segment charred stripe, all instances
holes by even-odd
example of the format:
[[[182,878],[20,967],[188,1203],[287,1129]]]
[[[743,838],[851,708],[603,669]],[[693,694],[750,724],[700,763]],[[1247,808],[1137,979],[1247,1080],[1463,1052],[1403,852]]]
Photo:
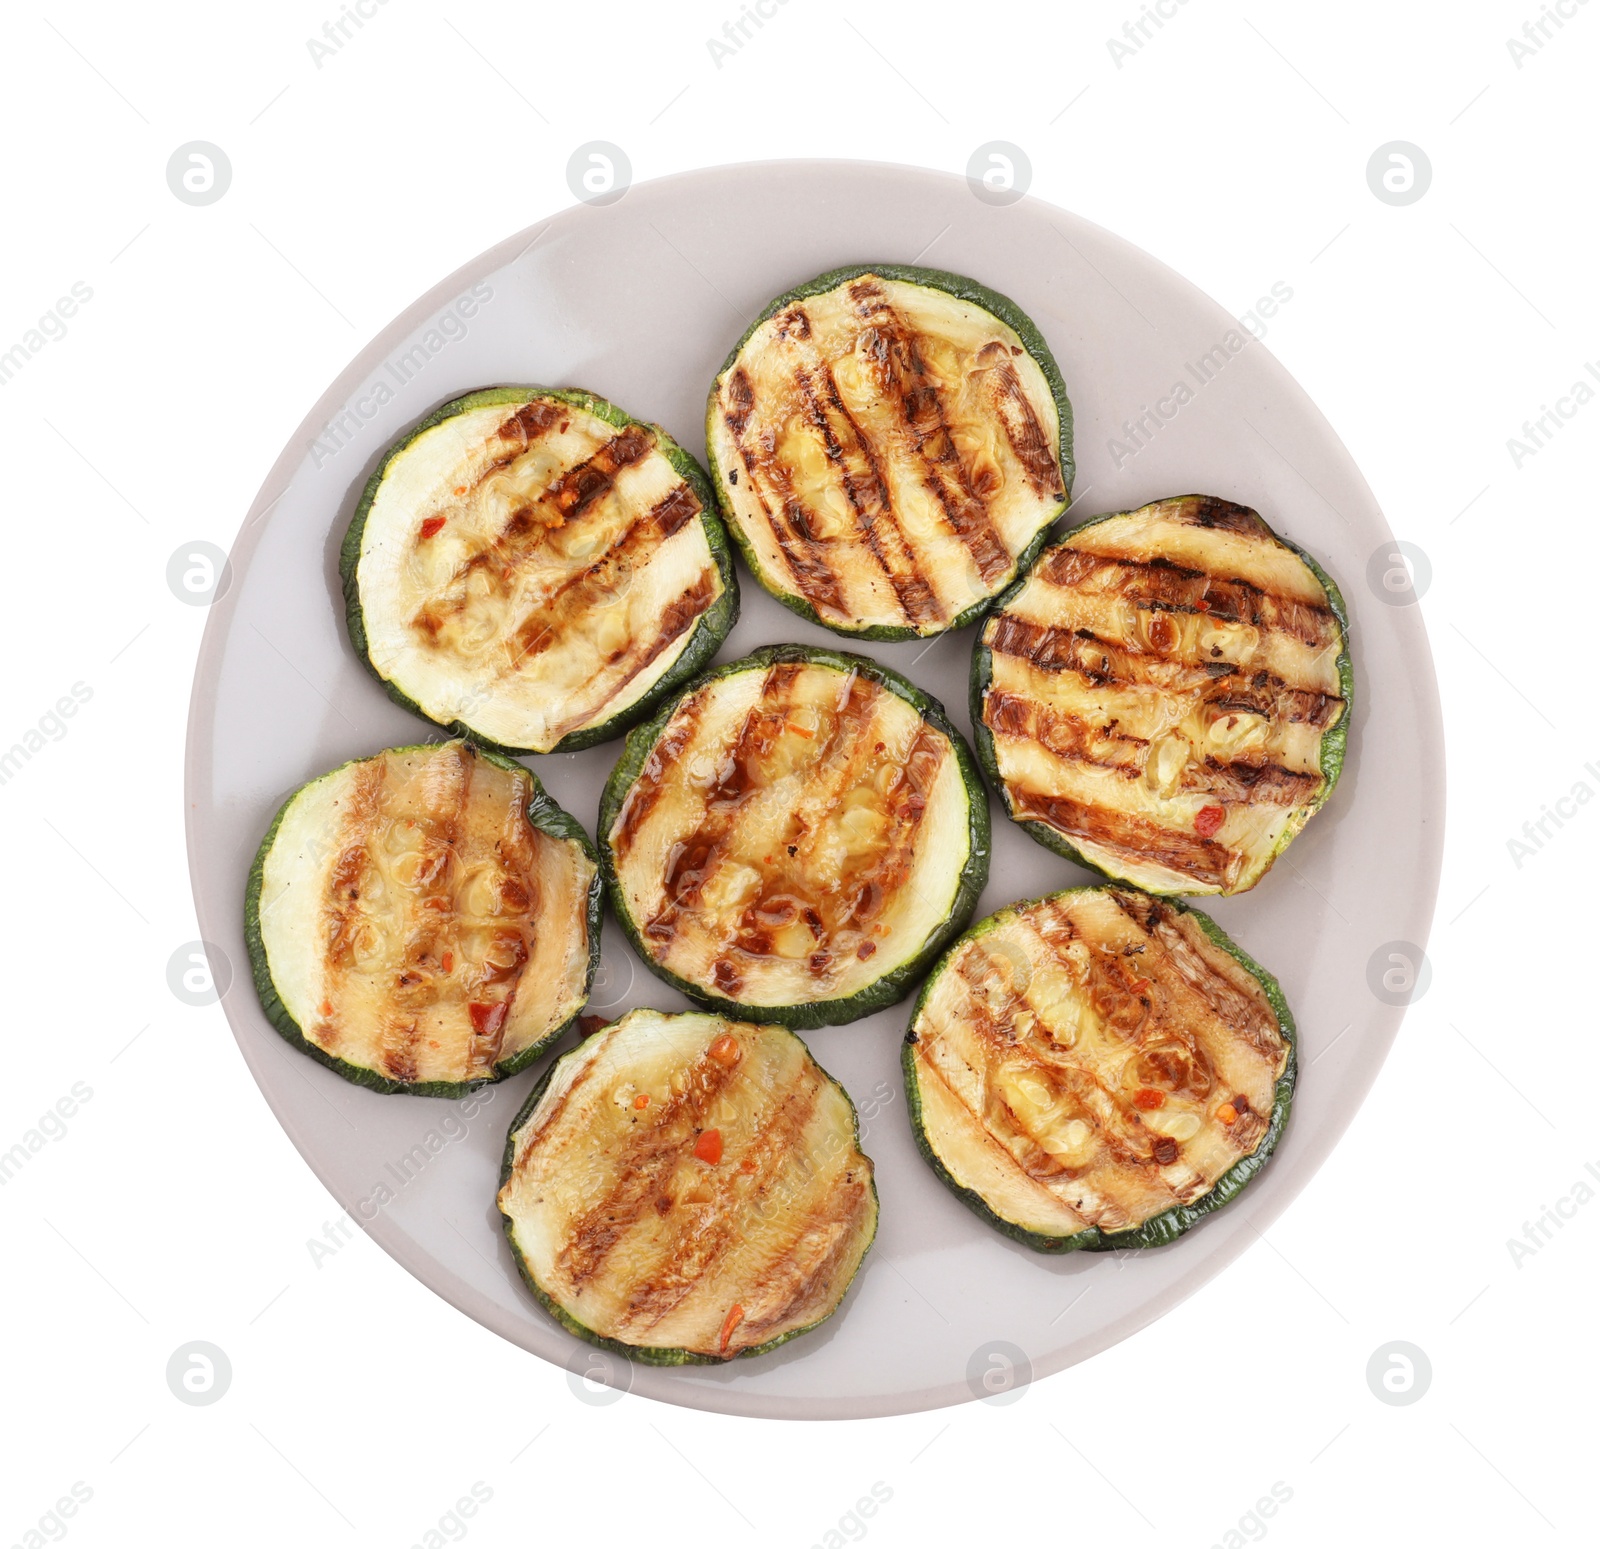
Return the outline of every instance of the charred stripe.
[[[918,565],[910,544],[895,517],[892,501],[875,456],[858,425],[842,401],[830,368],[822,365],[823,396],[819,398],[815,378],[804,370],[795,376],[810,415],[821,436],[829,463],[836,469],[859,526],[862,537],[886,577],[906,618],[914,625],[943,621],[944,612]],[[834,417],[851,440],[849,455],[834,426]],[[865,474],[859,476],[849,460],[852,454],[865,463]]]
[[[1035,492],[1064,498],[1060,468],[1043,427],[1024,389],[1006,346],[996,339],[985,345],[977,357],[985,369],[990,396],[1014,454]]]
[[[770,432],[758,432],[753,442],[744,433],[754,409],[754,393],[743,366],[737,367],[729,380],[731,405],[723,414],[765,520],[802,595],[819,609],[843,615],[845,611],[839,580],[823,553],[804,507],[794,494],[791,473],[776,455]],[[775,517],[768,490],[776,501],[782,520]]]
[[[1205,883],[1225,886],[1235,858],[1224,844],[1165,827],[1141,816],[1098,807],[1070,798],[1011,787],[1007,790],[1012,813],[1020,821],[1040,820],[1070,838],[1078,839],[1122,853],[1134,861],[1166,867]]]
[[[913,440],[924,485],[937,500],[951,528],[969,552],[984,582],[992,586],[1012,570],[1013,558],[990,519],[985,501],[978,493],[956,449],[937,384],[928,373],[918,348],[916,331],[899,316],[879,286],[867,278],[851,283],[848,290],[866,327],[861,337],[881,392],[894,403]]]

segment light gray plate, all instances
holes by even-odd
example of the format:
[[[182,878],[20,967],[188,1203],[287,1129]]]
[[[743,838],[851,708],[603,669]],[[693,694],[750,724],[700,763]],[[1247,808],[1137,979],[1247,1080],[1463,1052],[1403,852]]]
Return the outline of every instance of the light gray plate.
[[[356,660],[345,633],[337,567],[339,544],[360,489],[385,446],[431,408],[473,387],[510,381],[581,385],[662,424],[698,455],[708,383],[748,321],[775,293],[850,261],[916,261],[971,275],[1012,298],[1037,322],[1058,358],[1077,417],[1077,517],[1195,490],[1245,502],[1310,551],[1341,584],[1352,611],[1358,701],[1344,776],[1333,800],[1254,893],[1206,907],[1281,982],[1300,1024],[1304,1071],[1292,1121],[1275,1159],[1242,1199],[1169,1248],[1130,1256],[1040,1256],[993,1233],[943,1188],[913,1149],[897,1065],[907,1006],[807,1036],[817,1056],[857,1100],[882,1199],[880,1236],[842,1310],[820,1330],[758,1360],[667,1370],[609,1362],[613,1382],[673,1403],[756,1416],[860,1418],[966,1401],[997,1340],[1025,1351],[1036,1378],[1087,1358],[1149,1323],[1227,1266],[1303,1188],[1352,1118],[1387,1052],[1403,1012],[1369,989],[1369,959],[1386,942],[1425,943],[1439,876],[1444,786],[1435,674],[1417,608],[1387,604],[1368,580],[1370,559],[1391,537],[1368,488],[1328,424],[1271,355],[1210,300],[1147,255],[1081,220],[1031,199],[996,208],[950,175],[874,164],[794,162],[712,169],[633,188],[610,207],[576,207],[493,248],[421,299],[365,349],[316,405],[272,470],[234,545],[227,591],[212,607],[194,685],[186,771],[189,854],[201,931],[233,965],[224,1006],[248,1065],[286,1130],[321,1179],[385,1250],[439,1294],[502,1336],[558,1364],[607,1365],[551,1322],[519,1282],[493,1204],[505,1131],[535,1074],[496,1087],[469,1120],[458,1103],[374,1094],[347,1083],[286,1046],[258,1010],[240,927],[246,872],[273,811],[291,788],[349,758],[425,736],[427,728],[390,702]],[[996,811],[993,874],[979,913],[1082,880],[1082,874],[1026,838]],[[940,698],[964,731],[973,628],[934,642],[865,648]],[[531,762],[556,799],[592,829],[600,789],[621,742]],[[841,644],[778,606],[740,569],[744,613],[720,660],[778,640]],[[636,963],[610,922],[596,1010],[684,1003]],[[1107,444],[1181,381],[1195,393],[1128,458]]]

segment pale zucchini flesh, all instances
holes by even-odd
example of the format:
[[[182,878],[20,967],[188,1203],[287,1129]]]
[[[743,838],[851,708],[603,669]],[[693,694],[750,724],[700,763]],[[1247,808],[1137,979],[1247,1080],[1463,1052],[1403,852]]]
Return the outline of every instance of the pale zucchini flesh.
[[[987,802],[970,754],[937,705],[892,673],[859,656],[775,646],[711,674],[634,734],[602,801],[600,831],[614,907],[638,950],[653,970],[697,999],[730,1012],[806,1026],[854,1019],[905,994],[914,975],[969,916],[988,865]]]
[[[1330,580],[1246,507],[1204,496],[1185,496],[1086,523],[1043,552],[985,622],[975,657],[973,714],[980,755],[1011,816],[1036,838],[1106,874],[1162,894],[1233,894],[1252,887],[1328,798],[1342,763],[1352,681],[1342,600]]]
[[[732,1022],[716,1015],[638,1010],[597,1032],[556,1063],[510,1127],[498,1203],[520,1271],[546,1308],[579,1336],[658,1365],[708,1362],[761,1353],[819,1324],[838,1307],[872,1241],[878,1216],[872,1164],[859,1150],[854,1107],[794,1034],[781,1027]]]
[[[1004,910],[983,920],[951,947],[924,986],[903,1051],[909,1105],[919,1146],[944,1180],[992,1224],[1040,1251],[1147,1246],[1168,1242],[1237,1194],[1266,1162],[1287,1119],[1295,1075],[1292,1020],[1275,981],[1242,953],[1205,916],[1173,902],[1119,887],[1075,889]]]
[[[529,1063],[573,1022],[587,998],[598,941],[600,892],[597,861],[580,828],[545,797],[525,768],[460,741],[388,751],[347,764],[305,785],[287,801],[261,850],[247,904],[247,932],[263,1002],[283,1035],[348,1078],[382,1090],[446,1094],[507,1075]]]
[[[934,271],[884,266],[831,273],[775,302],[738,346],[712,388],[706,440],[717,497],[755,575],[778,599],[837,632],[886,638],[936,634],[967,621],[1004,587],[1066,504],[1070,478],[1070,410],[1052,357],[1030,322],[1011,303],[968,280]]]
[[[472,394],[444,408],[390,452],[356,513],[343,555],[350,622],[359,651],[396,698],[440,724],[515,753],[573,749],[618,733],[643,715],[661,694],[708,660],[735,617],[737,595],[726,545],[702,473],[664,432],[578,390],[498,389]]]

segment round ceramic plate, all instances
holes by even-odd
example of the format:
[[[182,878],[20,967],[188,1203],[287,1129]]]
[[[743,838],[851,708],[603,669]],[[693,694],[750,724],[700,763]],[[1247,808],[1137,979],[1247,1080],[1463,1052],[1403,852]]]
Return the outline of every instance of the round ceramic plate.
[[[1036,1379],[1091,1356],[1157,1318],[1235,1259],[1303,1188],[1351,1120],[1391,1044],[1403,1011],[1369,987],[1369,964],[1387,943],[1425,943],[1436,891],[1442,834],[1443,754],[1434,670],[1417,608],[1390,605],[1368,580],[1370,560],[1392,540],[1371,493],[1328,424],[1261,343],[1187,282],[1118,238],[1036,200],[986,204],[958,176],[872,164],[796,162],[711,169],[634,187],[608,207],[578,206],[493,248],[422,298],[366,347],[310,413],[272,470],[235,543],[225,590],[212,607],[194,685],[186,769],[189,853],[201,932],[233,967],[223,1004],[249,1067],[295,1145],[352,1217],[406,1269],[473,1318],[543,1358],[674,1403],[755,1416],[863,1418],[981,1397],[995,1346]],[[915,262],[968,274],[1014,299],[1038,324],[1058,359],[1076,414],[1075,519],[1195,490],[1246,503],[1313,554],[1341,585],[1352,612],[1357,698],[1346,771],[1330,803],[1253,893],[1204,905],[1246,950],[1277,974],[1299,1021],[1303,1072],[1292,1120],[1274,1160],[1243,1197],[1169,1248],[1130,1255],[1040,1256],[992,1231],[946,1190],[914,1150],[897,1062],[910,1004],[806,1036],[817,1058],[854,1096],[882,1195],[878,1239],[841,1310],[819,1330],[767,1356],[714,1367],[657,1369],[599,1357],[548,1319],[519,1281],[494,1205],[504,1135],[537,1070],[460,1103],[363,1091],[287,1047],[258,1009],[240,927],[247,872],[260,837],[287,791],[348,759],[428,734],[367,675],[346,638],[337,566],[340,541],[364,483],[389,442],[437,405],[485,383],[578,384],[657,422],[699,456],[707,389],[729,348],[771,296],[828,268],[861,260]],[[1086,878],[1028,838],[995,810],[993,872],[979,914]],[[943,702],[964,733],[973,627],[937,640],[866,647]],[[593,830],[599,793],[621,742],[529,761],[555,798]],[[842,643],[778,606],[741,570],[743,614],[719,661],[772,642]],[[634,960],[611,921],[592,1010],[685,1004]],[[1180,381],[1193,391],[1169,418],[1154,415]],[[1123,427],[1149,412],[1140,447]]]

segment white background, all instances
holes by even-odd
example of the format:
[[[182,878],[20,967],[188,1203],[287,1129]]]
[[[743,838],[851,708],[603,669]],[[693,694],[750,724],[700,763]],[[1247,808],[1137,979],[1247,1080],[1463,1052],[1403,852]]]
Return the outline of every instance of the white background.
[[[1583,805],[1517,858],[1507,843],[1581,781],[1600,794],[1593,698],[1593,404],[1518,467],[1506,443],[1600,361],[1593,283],[1594,80],[1600,5],[1584,5],[1519,66],[1506,45],[1538,11],[1526,4],[1237,6],[1189,0],[1120,63],[1106,46],[1140,6],[892,7],[791,0],[720,67],[706,46],[737,6],[437,6],[389,0],[318,67],[306,44],[339,11],[327,0],[237,12],[217,5],[53,6],[6,21],[0,353],[81,281],[93,297],[0,388],[10,660],[0,679],[0,748],[22,738],[77,683],[93,696],[0,790],[12,973],[0,1085],[0,1152],[82,1081],[93,1094],[0,1188],[6,1247],[0,1366],[0,1542],[348,1544],[650,1540],[669,1545],[943,1544],[994,1536],[1168,1543],[1589,1542],[1600,1208],[1573,1191],[1599,1153],[1589,975],[1600,806]],[[244,1069],[219,1008],[185,1007],[167,989],[168,957],[195,934],[183,848],[180,774],[190,674],[205,614],[168,591],[168,557],[198,538],[226,547],[281,444],[356,349],[418,294],[491,243],[568,204],[567,156],[594,138],[622,145],[638,180],[723,161],[824,154],[962,169],[980,142],[1014,141],[1032,161],[1032,193],[1118,231],[1243,315],[1279,280],[1294,290],[1266,338],[1343,435],[1399,535],[1420,547],[1451,750],[1448,847],[1427,992],[1413,1007],[1374,1093],[1332,1160],[1261,1245],[1161,1323],[1014,1401],[864,1423],[785,1425],[574,1397],[566,1376],[475,1327],[359,1237],[316,1267],[306,1246],[339,1211],[282,1134]],[[167,158],[191,139],[223,146],[234,172],[223,199],[196,209],[168,192]],[[233,1383],[214,1406],[180,1405],[164,1376],[170,1354],[197,1339],[228,1353]],[[1395,208],[1368,190],[1367,158],[1391,139],[1422,146],[1434,171],[1424,198]],[[1390,1407],[1368,1390],[1368,1357],[1398,1339],[1427,1352],[1433,1381],[1419,1402]],[[1569,1218],[1518,1259],[1507,1241],[1564,1199]],[[45,1516],[76,1481],[90,1497],[69,1520]],[[875,1482],[891,1495],[870,1519],[845,1516]],[[490,1497],[471,1518],[446,1516],[476,1481]],[[1270,1518],[1247,1516],[1276,1482],[1289,1497]]]

